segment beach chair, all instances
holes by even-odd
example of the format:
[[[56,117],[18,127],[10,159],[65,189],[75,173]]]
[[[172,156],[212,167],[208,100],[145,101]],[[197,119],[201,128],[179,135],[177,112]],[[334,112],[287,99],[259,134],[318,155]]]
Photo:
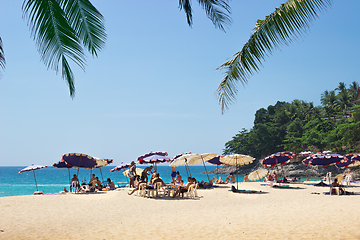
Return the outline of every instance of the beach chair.
[[[150,197],[151,194],[151,197],[158,197],[159,195],[160,190],[161,192],[161,188],[162,184],[159,182],[158,182],[154,185],[154,189],[148,189],[146,190],[147,192],[148,197]],[[164,191],[163,194],[164,196]]]
[[[72,181],[71,183],[70,192],[74,192],[74,193],[78,192],[78,183],[76,181]]]
[[[185,191],[185,196],[188,198],[195,198],[195,185],[193,185],[195,184],[191,185],[188,187],[188,191],[186,193]]]
[[[162,188],[162,184],[161,182],[157,182],[154,187],[156,192],[156,197],[159,197],[160,195],[161,192],[164,198],[165,196],[165,192]]]
[[[147,196],[146,195],[146,186],[147,184],[146,183],[142,183],[139,185],[138,196],[143,197]]]
[[[198,194],[197,190],[199,186],[198,183],[196,183],[194,189],[195,197],[198,197]]]

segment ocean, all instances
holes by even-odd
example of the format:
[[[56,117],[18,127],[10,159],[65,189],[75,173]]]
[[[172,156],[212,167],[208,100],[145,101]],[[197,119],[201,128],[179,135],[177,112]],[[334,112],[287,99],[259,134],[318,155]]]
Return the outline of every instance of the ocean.
[[[17,173],[27,166],[15,166],[13,167],[0,167],[0,197],[27,195],[32,195],[36,190],[34,175],[33,171],[29,172]],[[51,167],[35,170],[35,175],[39,192],[43,190],[44,194],[58,193],[65,188],[69,189],[69,169],[62,169]],[[110,172],[110,170],[116,166],[108,166],[101,168],[101,173],[99,169],[93,169],[92,172],[102,180],[106,181],[107,177],[113,180],[116,185],[124,185],[128,182],[127,178],[123,175],[123,171]],[[203,173],[205,171],[204,166],[190,166],[191,175],[199,181],[207,181],[207,175]],[[171,182],[171,166],[157,166],[157,170],[162,178],[166,182]],[[91,170],[87,170],[80,168],[78,177],[81,182],[85,177],[88,183],[90,178]],[[186,183],[187,173],[184,166],[181,166],[176,168],[182,176]],[[70,169],[70,177],[77,173],[78,169]],[[216,169],[216,166],[207,165],[206,168],[209,171]],[[244,175],[239,175],[238,180],[243,182]],[[209,178],[212,179],[212,177],[217,175],[213,174],[209,174]],[[227,175],[220,175],[224,181]],[[139,168],[144,168],[149,165],[139,166]]]

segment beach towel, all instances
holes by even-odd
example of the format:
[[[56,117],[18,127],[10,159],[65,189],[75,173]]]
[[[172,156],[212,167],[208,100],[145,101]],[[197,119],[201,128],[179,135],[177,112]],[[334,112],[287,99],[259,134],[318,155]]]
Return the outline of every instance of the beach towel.
[[[233,186],[232,185],[231,191],[235,193],[262,193],[262,191],[252,190],[245,190],[237,189]]]

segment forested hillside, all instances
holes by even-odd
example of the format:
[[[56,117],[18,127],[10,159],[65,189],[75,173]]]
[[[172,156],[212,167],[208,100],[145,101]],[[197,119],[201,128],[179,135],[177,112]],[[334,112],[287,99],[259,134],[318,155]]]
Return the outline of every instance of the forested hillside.
[[[225,144],[224,155],[237,153],[250,155],[256,158],[262,158],[273,153],[281,151],[291,151],[295,153],[308,150],[315,152],[317,151],[330,150],[342,154],[347,153],[360,152],[360,104],[353,104],[359,86],[357,82],[352,82],[348,89],[345,83],[340,82],[338,87],[331,91],[325,91],[321,96],[321,106],[314,106],[312,102],[309,103],[302,100],[295,100],[290,103],[278,101],[275,105],[271,105],[266,108],[262,108],[256,111],[253,129],[243,129]]]

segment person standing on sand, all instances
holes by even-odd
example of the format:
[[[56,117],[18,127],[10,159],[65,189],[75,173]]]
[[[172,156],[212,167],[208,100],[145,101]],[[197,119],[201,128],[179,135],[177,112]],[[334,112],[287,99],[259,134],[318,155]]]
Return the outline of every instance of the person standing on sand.
[[[176,178],[176,183],[180,184],[179,183],[181,182],[182,178],[182,177],[179,172],[178,170],[176,173],[177,177]]]
[[[175,184],[176,178],[176,167],[171,167],[171,172],[172,182],[171,183]]]
[[[151,171],[153,168],[153,166],[148,166],[150,167],[146,167],[143,171],[142,170],[141,177],[143,177],[146,182],[148,182],[148,177],[149,173],[152,174],[152,171]]]
[[[136,166],[134,161],[132,161],[129,168],[128,175],[128,176],[130,180],[130,187],[135,187],[134,184],[135,176],[137,175],[136,172]]]

